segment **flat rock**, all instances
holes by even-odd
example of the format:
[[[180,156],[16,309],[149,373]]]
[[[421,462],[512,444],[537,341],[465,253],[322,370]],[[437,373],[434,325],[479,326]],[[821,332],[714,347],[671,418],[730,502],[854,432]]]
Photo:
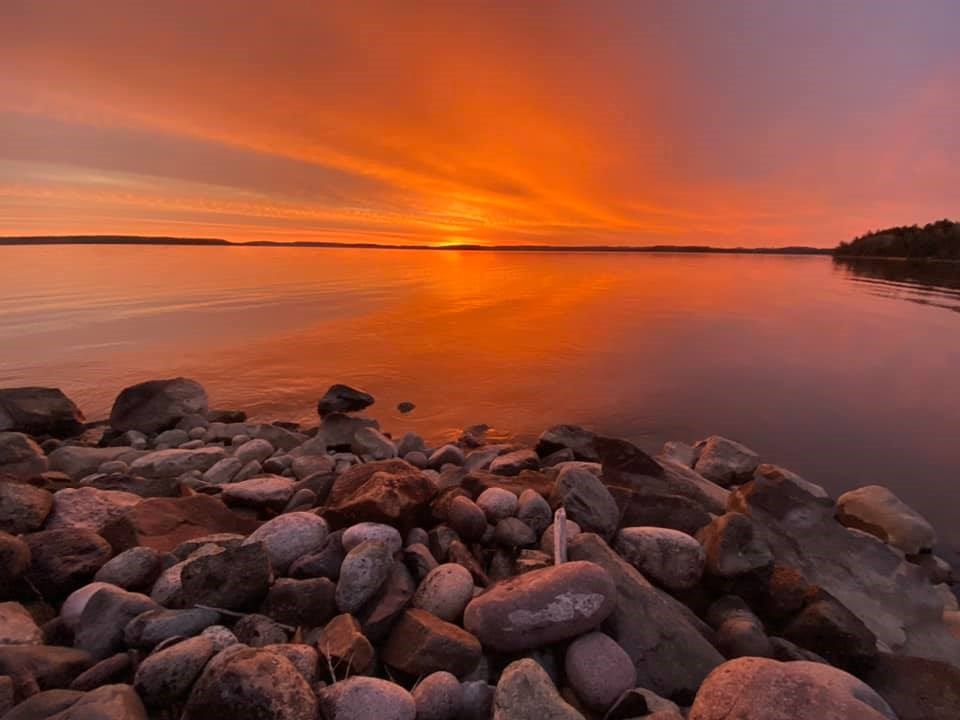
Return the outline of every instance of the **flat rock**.
[[[681,591],[692,588],[700,581],[705,563],[705,553],[699,542],[688,534],[671,529],[643,527],[622,528],[617,534],[614,549],[646,577],[667,590]]]
[[[0,479],[0,530],[14,535],[32,532],[41,529],[53,505],[53,495],[48,491],[28,484]]]
[[[46,524],[47,530],[52,530],[68,528],[85,529],[99,533],[116,518],[124,514],[126,510],[140,503],[143,499],[135,494],[119,491],[102,490],[90,487],[66,488],[54,493],[52,510]]]
[[[101,466],[105,463],[126,458],[134,459],[143,454],[128,447],[95,447],[64,445],[51,452],[49,456],[50,470],[67,473],[73,479],[78,480],[98,471]]]
[[[11,431],[20,432],[35,436],[47,435],[62,438],[78,435],[83,431],[85,417],[76,405],[60,389],[40,387],[0,388],[0,431]]]
[[[870,485],[847,492],[839,497],[837,503],[837,519],[843,524],[869,533],[909,555],[914,555],[933,548],[936,543],[936,534],[931,524],[917,512],[905,504],[888,488],[877,485]]]
[[[221,497],[226,504],[259,508],[272,508],[280,510],[288,503],[295,491],[295,481],[289,478],[278,475],[263,475],[223,486]]]
[[[573,425],[556,425],[547,429],[540,435],[536,447],[536,451],[541,458],[561,450],[570,449],[576,459],[594,462],[599,461],[600,457],[596,445],[596,434],[579,426]]]
[[[510,663],[501,675],[495,691],[493,707],[493,720],[529,720],[534,717],[543,720],[584,720],[584,716],[563,700],[549,676],[537,662],[531,659],[523,659]]]
[[[527,573],[495,585],[471,601],[464,612],[464,627],[478,637],[484,646],[505,653],[540,647],[574,637],[597,627],[613,612],[616,604],[616,590],[609,574],[604,568],[592,562],[569,562],[561,565]]]
[[[206,392],[198,382],[181,377],[172,379],[148,381],[124,389],[115,400],[110,416],[110,424],[113,429],[120,432],[135,430],[148,434],[153,434],[174,427],[183,417],[196,414],[203,415],[208,411],[208,400]]]
[[[481,656],[481,644],[473,634],[426,611],[415,609],[405,610],[393,627],[382,651],[382,659],[386,664],[411,676],[416,677],[444,670],[462,678],[477,666]]]
[[[28,478],[45,473],[48,469],[48,460],[39,445],[27,435],[15,432],[0,432],[0,475],[6,474],[16,478]]]
[[[153,451],[137,458],[130,464],[130,471],[135,474],[139,474],[149,477],[176,477],[192,471],[205,472],[225,458],[225,452],[223,448],[210,446],[191,450],[177,448]]]
[[[700,454],[694,468],[703,477],[724,487],[750,481],[759,464],[759,456],[754,451],[739,443],[720,436],[711,436],[698,445]]]
[[[414,720],[417,716],[417,710],[412,695],[401,686],[379,678],[353,677],[323,689],[319,695],[319,702],[323,717],[327,720],[366,720],[375,718],[379,720]]]
[[[262,543],[276,572],[285,574],[293,562],[297,559],[317,551],[323,546],[329,532],[326,520],[310,512],[293,512],[281,515],[265,523],[244,540],[243,544]]]
[[[528,449],[522,449],[500,455],[493,459],[489,467],[491,472],[502,475],[511,476],[519,475],[524,470],[538,470],[540,467],[540,459],[535,451]]]

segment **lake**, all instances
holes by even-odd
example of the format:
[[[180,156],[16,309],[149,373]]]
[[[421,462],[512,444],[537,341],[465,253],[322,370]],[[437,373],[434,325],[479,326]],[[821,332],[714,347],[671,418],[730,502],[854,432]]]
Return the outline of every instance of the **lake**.
[[[58,246],[0,248],[0,386],[58,385],[93,419],[104,418],[121,388],[146,379],[184,375],[204,383],[216,408],[245,409],[254,419],[314,422],[316,400],[333,381],[361,385],[378,399],[369,412],[394,434],[414,429],[433,441],[455,436],[462,427],[484,421],[506,434],[529,440],[551,423],[575,423],[635,441],[649,451],[670,439],[692,441],[714,433],[730,437],[837,493],[858,485],[884,483],[936,524],[946,549],[960,546],[956,523],[960,415],[960,266],[876,262],[836,263],[829,257],[667,254],[436,252],[302,248]],[[417,405],[406,417],[394,408],[406,399]]]

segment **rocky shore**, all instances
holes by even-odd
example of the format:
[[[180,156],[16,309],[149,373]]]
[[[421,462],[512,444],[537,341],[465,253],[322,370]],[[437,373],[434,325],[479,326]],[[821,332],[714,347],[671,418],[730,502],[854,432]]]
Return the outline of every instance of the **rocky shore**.
[[[960,620],[950,567],[936,553],[932,526],[883,486],[866,486],[833,499],[823,488],[761,458],[742,444],[716,436],[691,445],[673,441],[654,458],[628,442],[569,425],[548,426],[534,447],[488,442],[483,425],[467,429],[456,442],[433,446],[414,433],[393,437],[363,413],[375,398],[336,384],[319,400],[317,425],[248,422],[243,412],[212,410],[202,385],[178,378],[143,383],[120,392],[108,422],[91,423],[59,389],[0,389],[0,719],[5,720],[314,720],[628,720],[955,720],[960,717]]]

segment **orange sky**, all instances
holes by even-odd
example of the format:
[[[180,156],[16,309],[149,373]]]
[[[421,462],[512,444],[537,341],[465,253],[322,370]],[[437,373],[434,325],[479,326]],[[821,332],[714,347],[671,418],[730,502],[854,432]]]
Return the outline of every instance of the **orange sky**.
[[[832,245],[870,228],[960,216],[960,3],[950,0],[677,1],[317,2],[66,0],[0,0],[0,235],[120,233],[271,239],[438,243]]]

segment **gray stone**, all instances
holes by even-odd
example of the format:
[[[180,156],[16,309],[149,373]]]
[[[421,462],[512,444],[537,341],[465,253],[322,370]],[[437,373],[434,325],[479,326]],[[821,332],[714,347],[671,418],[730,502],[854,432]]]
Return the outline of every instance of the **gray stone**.
[[[264,615],[254,613],[245,615],[236,622],[232,629],[239,642],[251,647],[264,647],[270,645],[282,644],[287,643],[289,639],[286,631],[273,619]]]
[[[494,530],[494,539],[497,544],[508,548],[521,547],[530,547],[537,544],[537,535],[531,527],[516,517],[508,517],[499,521]]]
[[[90,530],[80,529],[64,529],[38,532],[22,536],[30,550],[31,564],[26,576],[33,585],[48,599],[63,597],[92,579],[94,575],[112,556],[112,549],[105,539]]]
[[[14,535],[37,531],[42,527],[53,505],[53,495],[46,490],[24,483],[0,480],[0,530]]]
[[[459,680],[449,672],[443,671],[438,671],[427,676],[420,681],[413,690],[412,694],[416,707],[416,720],[458,720],[461,716],[463,701],[463,691]]]
[[[292,563],[297,559],[317,551],[323,546],[329,531],[326,520],[310,512],[293,512],[278,516],[261,526],[244,540],[243,545],[260,543],[264,546],[273,567],[280,574],[286,573]]]
[[[466,496],[459,495],[453,499],[448,508],[448,522],[451,528],[467,541],[475,541],[481,539],[487,528],[487,520],[486,515],[480,507]],[[506,493],[513,497],[513,493]]]
[[[230,646],[238,644],[238,640],[231,630],[221,625],[212,625],[202,631],[201,635],[210,639],[214,643],[215,651],[218,653]]]
[[[220,621],[220,613],[206,608],[179,609],[155,609],[139,614],[127,623],[124,629],[124,641],[127,646],[135,648],[152,648],[173,637],[191,637],[199,634]]]
[[[425,443],[422,437],[416,433],[412,432],[406,432],[397,444],[397,452],[399,456],[403,457],[412,452],[417,452],[424,453],[426,449]]]
[[[710,574],[725,578],[736,577],[768,567],[773,563],[773,556],[766,542],[760,537],[756,537],[753,523],[748,516],[735,512],[730,512],[715,519],[698,533],[698,538],[702,545],[705,553],[705,567]]]
[[[696,463],[700,455],[700,449],[679,441],[668,441],[664,445],[659,456],[670,460],[684,466],[692,468]]]
[[[588,708],[598,712],[605,712],[625,692],[634,687],[636,680],[636,672],[630,656],[609,636],[600,632],[592,632],[581,636],[572,642],[566,650],[564,666],[567,679],[577,696]]]
[[[344,413],[360,411],[375,403],[375,398],[367,392],[339,383],[331,386],[318,403],[318,414],[324,416],[334,413]]]
[[[567,449],[572,451],[576,459],[581,460],[596,462],[600,459],[595,443],[597,437],[595,433],[575,425],[555,425],[544,431],[539,438],[536,448],[537,452],[542,458],[560,450]]]
[[[502,475],[509,476],[519,475],[524,469],[535,470],[540,470],[540,464],[539,456],[533,450],[523,449],[500,455],[493,459],[489,467],[491,472]]]
[[[176,477],[195,470],[203,472],[209,469],[225,457],[225,449],[218,447],[205,447],[195,450],[174,449],[158,450],[139,457],[132,462],[130,466],[131,472],[149,477]]]
[[[134,688],[148,707],[163,708],[181,702],[188,694],[192,686],[215,651],[213,641],[206,637],[196,636],[182,641],[150,655],[138,666],[134,680]]]
[[[160,553],[152,548],[148,547],[135,547],[118,554],[97,571],[94,579],[99,582],[109,583],[127,590],[143,591],[149,589],[159,576],[162,570],[162,562]]]
[[[451,464],[459,466],[464,464],[465,458],[462,449],[455,445],[447,444],[437,449],[429,456],[428,463],[429,468],[438,470],[447,464]]]
[[[118,431],[138,430],[144,433],[153,434],[174,426],[185,416],[196,414],[205,414],[209,408],[206,392],[200,384],[182,377],[168,380],[158,380],[141,383],[124,389],[115,400],[110,417],[111,427]]]
[[[39,445],[25,434],[13,432],[0,432],[0,473],[12,476],[16,478],[29,478],[40,474],[48,470],[48,460]]]
[[[369,540],[379,542],[387,546],[391,553],[399,552],[402,547],[402,539],[399,532],[394,527],[382,523],[366,522],[361,522],[346,529],[342,536],[341,541],[344,550],[348,552],[363,542]]]
[[[198,558],[185,564],[181,572],[183,601],[186,606],[203,605],[234,610],[244,610],[258,605],[267,592],[271,575],[271,568],[268,555],[260,543],[226,549],[219,553]]]
[[[90,598],[100,590],[106,587],[117,587],[109,583],[103,582],[92,582],[72,592],[64,601],[60,609],[60,617],[65,626],[72,632],[77,629],[77,625],[85,607]]]
[[[293,459],[291,463],[291,467],[295,477],[299,480],[303,480],[319,473],[330,473],[334,471],[335,465],[333,458],[327,455],[303,455]]]
[[[699,444],[700,454],[694,469],[706,479],[725,487],[750,481],[759,464],[759,456],[753,451],[739,443],[720,436],[711,436]]]
[[[379,423],[373,419],[362,417],[353,417],[337,412],[335,412],[323,417],[314,440],[328,448],[349,448],[352,444],[354,435],[360,428],[369,427],[379,429]]]
[[[236,475],[243,467],[243,463],[235,457],[224,457],[204,472],[203,479],[206,483],[220,485],[231,482]]]
[[[518,499],[516,495],[508,490],[494,487],[485,490],[477,497],[476,504],[485,514],[489,522],[493,524],[507,517],[515,516],[518,509]]]
[[[766,478],[776,481],[786,481],[791,483],[815,498],[829,501],[830,495],[823,487],[805,479],[793,472],[778,466],[770,464],[760,464],[755,473],[755,477]]]
[[[112,460],[104,463],[98,468],[98,473],[109,474],[125,474],[129,472],[129,467],[127,463],[121,460]]]
[[[139,504],[142,500],[140,496],[127,492],[96,489],[92,487],[64,488],[53,495],[53,508],[46,522],[47,530],[68,529],[84,529],[99,533],[113,520],[123,515],[127,509]]]
[[[462,682],[462,700],[460,720],[490,720],[495,692],[495,687],[488,684],[486,680],[471,680]]]
[[[617,534],[614,549],[646,577],[667,590],[681,591],[691,589],[700,581],[705,563],[705,553],[699,542],[689,535],[672,529],[641,527],[622,528]]]
[[[187,431],[180,429],[172,429],[159,433],[154,440],[155,447],[159,448],[163,446],[167,448],[175,448],[190,440]]]
[[[917,512],[905,504],[888,488],[877,485],[870,485],[847,492],[839,497],[837,503],[837,518],[843,525],[867,532],[909,555],[916,555],[923,551],[932,549],[936,543],[936,534],[931,524]]]
[[[414,720],[417,715],[416,705],[411,694],[399,685],[378,678],[362,677],[353,677],[324,688],[319,695],[319,702],[323,717],[328,720]]]
[[[21,387],[15,388],[0,389],[0,431],[14,431],[37,436],[48,435],[61,438],[74,436],[82,433],[85,417],[76,405],[60,389],[39,387]]]
[[[412,606],[427,611],[448,622],[456,622],[462,615],[467,605],[473,597],[474,586],[472,576],[467,569],[457,563],[447,563],[436,566],[421,582],[412,600]]]
[[[63,472],[76,480],[80,479],[97,471],[104,463],[117,460],[125,456],[142,454],[132,450],[128,447],[105,447],[107,448],[64,445],[50,453],[49,458],[50,470]]]
[[[155,602],[145,595],[128,592],[116,587],[106,586],[92,595],[86,603],[76,625],[74,640],[75,647],[87,651],[95,658],[102,660],[124,648],[124,629],[131,620],[142,613],[160,608]]]
[[[281,509],[287,504],[294,493],[296,484],[294,480],[276,475],[265,475],[240,481],[235,481],[224,486],[221,495],[225,503],[229,504],[250,506],[259,508],[266,507]]]
[[[557,476],[555,487],[550,499],[551,505],[555,507],[561,506],[565,508],[568,517],[576,522],[586,532],[594,532],[608,539],[616,532],[620,517],[620,511],[612,495],[603,482],[590,472],[576,467],[564,467]]]
[[[584,720],[584,716],[563,700],[549,676],[539,664],[531,659],[521,659],[509,664],[502,674],[496,688],[493,706],[493,720],[530,720],[534,718],[541,720]]]
[[[385,460],[397,457],[397,450],[391,440],[384,435],[377,429],[370,427],[365,427],[357,430],[354,434],[351,448],[356,455],[368,456],[374,460]]]
[[[552,523],[553,513],[547,500],[535,490],[528,489],[523,491],[519,497],[516,516],[534,530],[538,537]]]
[[[387,545],[373,541],[365,541],[347,553],[341,566],[336,593],[337,606],[343,612],[354,613],[374,596],[388,578],[393,562],[393,554]]]
[[[274,453],[274,448],[269,441],[259,438],[254,438],[245,442],[233,451],[233,456],[245,464],[253,460],[259,461],[261,464]]]

